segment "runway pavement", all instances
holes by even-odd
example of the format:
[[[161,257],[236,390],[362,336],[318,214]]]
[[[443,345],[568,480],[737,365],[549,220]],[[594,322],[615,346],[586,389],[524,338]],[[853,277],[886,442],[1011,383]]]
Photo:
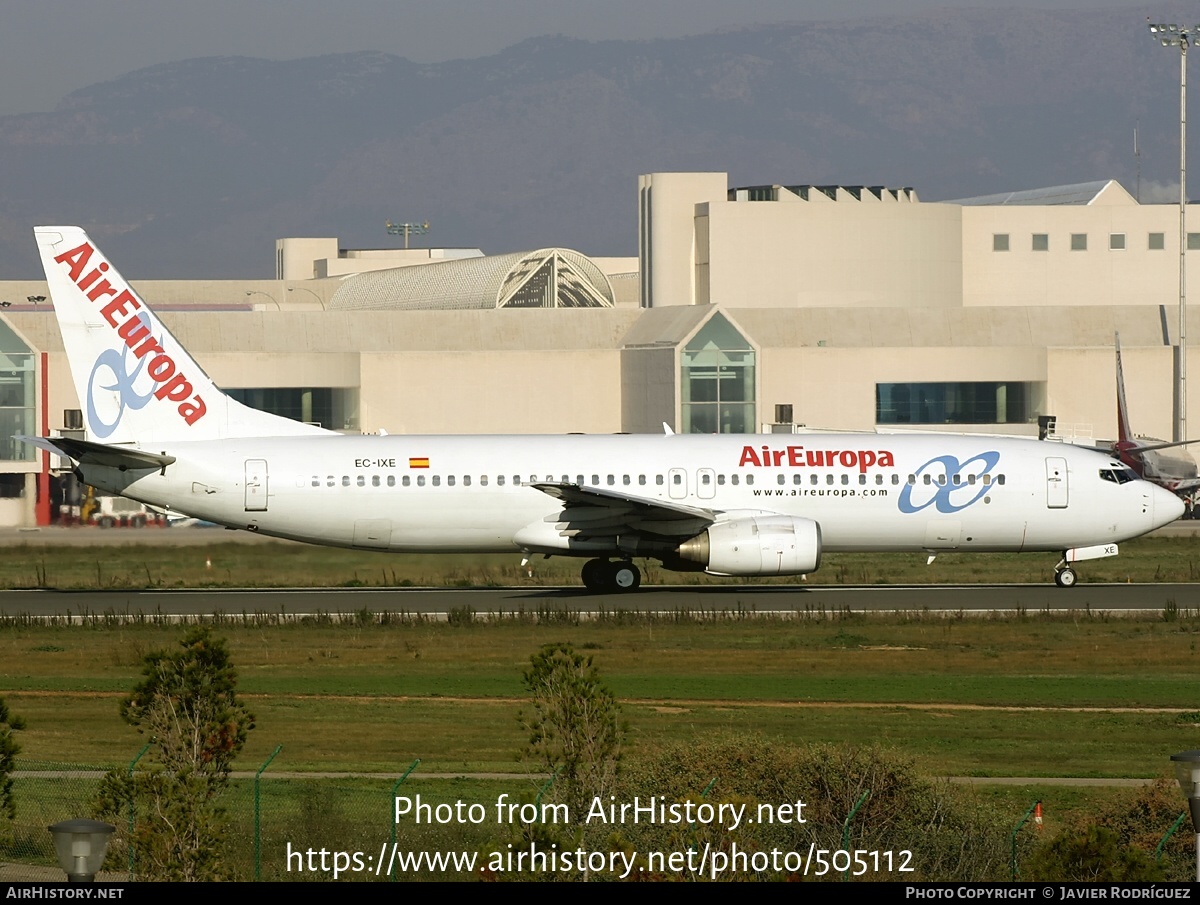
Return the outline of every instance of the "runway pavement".
[[[828,586],[655,587],[624,594],[592,595],[579,588],[393,589],[142,591],[0,591],[0,615],[37,617],[97,615],[181,617],[266,614],[298,617],[307,615],[400,612],[444,619],[454,612],[472,611],[476,616],[530,614],[546,611],[591,614],[618,610],[661,613],[688,612],[749,617],[772,614],[794,615],[847,610],[855,612],[928,611],[982,615],[994,611],[1056,611],[1153,612],[1176,606],[1181,611],[1200,609],[1200,584],[1081,584],[1066,590],[1050,585],[1012,585],[926,586]]]
[[[448,613],[469,608],[479,615],[531,613],[544,609],[582,613],[622,610],[665,613],[682,611],[757,614],[802,614],[815,611],[931,611],[975,613],[1026,610],[1155,611],[1174,606],[1181,610],[1200,610],[1200,584],[1081,584],[1067,590],[1046,584],[899,586],[810,586],[806,585],[682,586],[649,587],[627,594],[593,595],[576,586],[556,588],[211,590],[199,591],[0,591],[0,615],[30,615],[41,617],[92,614],[185,616],[259,614],[308,615],[392,611],[446,618]],[[131,544],[189,546],[217,543],[294,543],[247,532],[210,527],[158,528],[51,527],[35,529],[0,529],[0,544],[27,544],[37,546],[101,546]],[[1180,521],[1154,533],[1163,536],[1200,537],[1200,521]]]

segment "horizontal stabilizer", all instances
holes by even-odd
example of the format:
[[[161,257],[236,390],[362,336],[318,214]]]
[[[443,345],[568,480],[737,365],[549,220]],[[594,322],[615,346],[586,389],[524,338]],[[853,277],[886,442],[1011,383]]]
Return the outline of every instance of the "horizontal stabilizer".
[[[70,458],[81,464],[127,469],[161,469],[176,462],[176,457],[165,454],[157,454],[136,449],[62,437],[48,438],[17,436],[18,439],[53,453]]]

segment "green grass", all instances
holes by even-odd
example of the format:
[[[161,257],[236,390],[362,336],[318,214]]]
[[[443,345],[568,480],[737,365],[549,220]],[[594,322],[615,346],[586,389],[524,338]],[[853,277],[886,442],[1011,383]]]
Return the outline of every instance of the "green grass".
[[[467,587],[578,585],[580,560],[565,558],[539,559],[522,569],[519,555],[429,555],[376,553],[292,544],[243,544],[224,542],[224,532],[214,531],[212,544],[192,547],[141,545],[60,548],[21,544],[0,549],[0,588],[111,589],[237,587],[387,587],[410,586]],[[808,584],[893,584],[1046,582],[1056,558],[1054,554],[946,554],[929,567],[921,554],[829,554],[823,558],[821,570],[808,577]],[[1200,541],[1193,537],[1142,538],[1122,545],[1119,557],[1086,562],[1080,569],[1081,582],[1175,582],[1200,580]],[[644,584],[704,584],[745,583],[740,579],[720,579],[696,573],[675,573],[646,563]],[[795,583],[795,578],[755,580],[755,584]]]
[[[1198,746],[1196,682],[1200,617],[1120,617],[1077,615],[958,619],[934,616],[847,616],[794,620],[700,620],[622,616],[621,621],[540,625],[528,620],[471,623],[223,625],[243,693],[258,719],[238,768],[253,771],[279,743],[285,749],[271,769],[394,771],[420,756],[425,771],[514,771],[523,740],[516,721],[523,699],[521,676],[531,654],[545,643],[568,641],[589,653],[625,707],[631,757],[642,745],[706,737],[717,732],[756,733],[786,741],[883,742],[915,758],[932,775],[1149,776],[1159,773],[1169,753]],[[136,683],[145,653],[176,641],[180,629],[153,625],[107,626],[100,622],[83,626],[0,625],[0,693],[30,726],[20,737],[27,757],[86,763],[126,764],[143,741],[117,718],[118,701]]]

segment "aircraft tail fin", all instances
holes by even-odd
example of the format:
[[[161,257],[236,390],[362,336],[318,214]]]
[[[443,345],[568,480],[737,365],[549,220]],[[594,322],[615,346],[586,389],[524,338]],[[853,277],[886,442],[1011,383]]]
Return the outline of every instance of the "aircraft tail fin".
[[[1128,444],[1134,440],[1133,434],[1130,428],[1123,375],[1119,333],[1114,335],[1116,366],[1117,412],[1118,440],[1119,444]]]
[[[329,433],[323,429],[247,407],[224,395],[79,226],[42,226],[34,230],[89,438],[112,444],[157,442],[167,440],[204,440],[258,436],[287,436]]]

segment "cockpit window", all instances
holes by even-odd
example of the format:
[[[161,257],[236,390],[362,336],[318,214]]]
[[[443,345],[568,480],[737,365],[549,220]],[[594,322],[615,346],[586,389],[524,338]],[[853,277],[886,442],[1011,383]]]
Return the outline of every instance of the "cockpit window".
[[[1132,481],[1137,480],[1137,475],[1130,469],[1122,467],[1123,468],[1099,469],[1099,476],[1103,480],[1119,484],[1123,484]]]

